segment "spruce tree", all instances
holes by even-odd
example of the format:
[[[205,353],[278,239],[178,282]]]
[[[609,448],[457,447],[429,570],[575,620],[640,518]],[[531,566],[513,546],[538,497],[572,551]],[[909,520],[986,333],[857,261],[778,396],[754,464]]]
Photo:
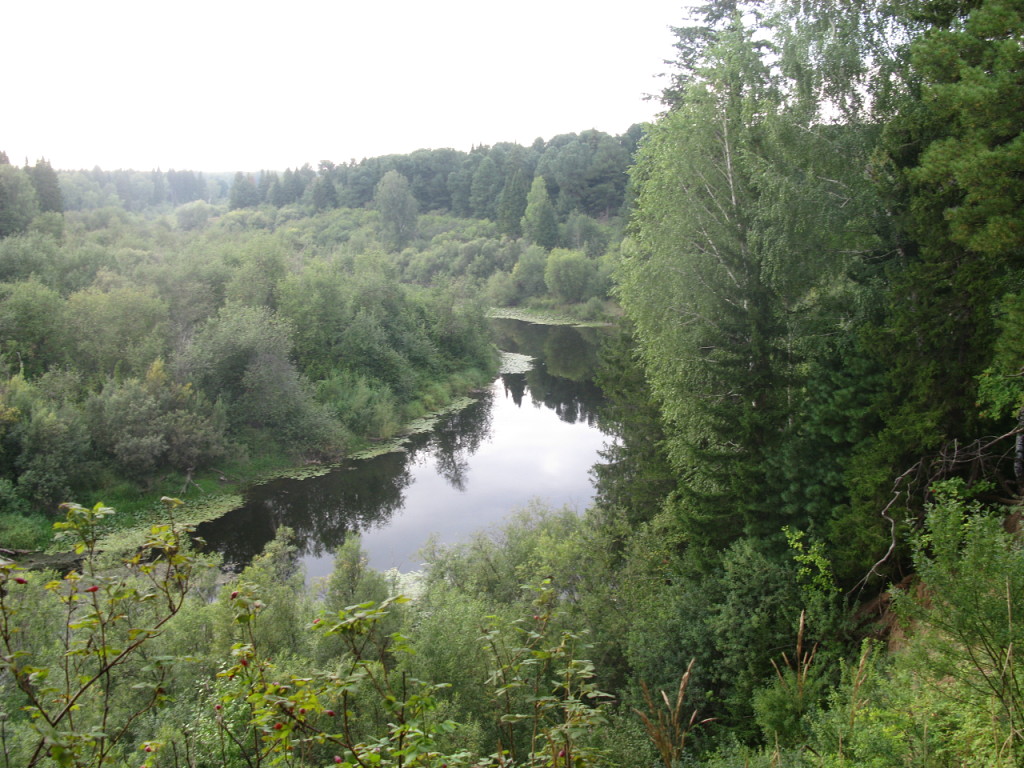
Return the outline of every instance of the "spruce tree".
[[[234,178],[229,197],[229,206],[231,210],[235,210],[243,208],[254,207],[259,204],[259,194],[257,189],[250,176],[241,172],[237,172]]]
[[[35,190],[40,211],[62,213],[64,209],[63,200],[57,175],[47,160],[41,158],[30,170],[30,177]]]
[[[529,241],[549,250],[558,244],[558,225],[555,211],[548,194],[546,183],[543,177],[538,174],[533,180],[527,198],[527,202],[521,225],[523,234]]]
[[[529,188],[525,176],[521,167],[516,167],[505,183],[499,198],[498,207],[498,222],[499,228],[502,233],[514,238],[521,236],[521,221],[525,213]]]

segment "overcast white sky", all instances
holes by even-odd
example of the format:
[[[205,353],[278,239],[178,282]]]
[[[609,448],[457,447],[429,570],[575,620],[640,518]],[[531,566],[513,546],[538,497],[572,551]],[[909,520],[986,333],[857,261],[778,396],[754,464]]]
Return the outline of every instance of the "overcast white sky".
[[[669,27],[681,23],[685,0],[520,0],[514,3],[479,0],[332,0],[271,3],[224,0],[9,0],[0,7],[0,72],[5,73],[0,103],[0,147],[15,165],[45,157],[57,169],[89,168],[182,169],[213,171],[275,169],[432,148],[469,149],[472,145],[511,141],[520,143],[593,128],[616,134],[657,114],[659,103],[642,98],[661,91],[674,40]]]

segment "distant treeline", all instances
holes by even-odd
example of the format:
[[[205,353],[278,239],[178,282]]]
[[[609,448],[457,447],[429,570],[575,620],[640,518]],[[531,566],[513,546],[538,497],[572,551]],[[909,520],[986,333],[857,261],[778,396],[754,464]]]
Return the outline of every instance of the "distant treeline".
[[[279,208],[298,203],[311,212],[341,207],[359,208],[371,204],[377,184],[392,169],[405,176],[421,211],[507,222],[514,235],[534,176],[542,176],[560,219],[575,211],[600,219],[621,214],[627,193],[627,171],[643,130],[635,124],[622,136],[613,136],[594,130],[560,135],[546,141],[539,138],[527,147],[510,142],[477,147],[468,152],[451,149],[423,149],[404,155],[394,154],[337,164],[324,159],[315,170],[308,164],[281,172],[268,170],[230,174],[197,172],[192,170],[53,170],[45,159],[21,170],[0,159],[8,168],[0,182],[0,212],[11,206],[21,186],[7,177],[24,174],[36,193],[36,211],[86,210],[114,206],[134,213],[153,207],[173,207],[200,200],[213,204],[227,200],[231,210],[266,205]],[[26,215],[6,226],[0,218],[0,236],[25,230],[32,215]]]

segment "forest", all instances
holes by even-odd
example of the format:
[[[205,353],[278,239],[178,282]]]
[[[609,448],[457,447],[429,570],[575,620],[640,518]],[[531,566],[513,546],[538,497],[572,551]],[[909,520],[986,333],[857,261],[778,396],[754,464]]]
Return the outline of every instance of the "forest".
[[[532,143],[440,150],[221,177],[189,171],[55,170],[43,159],[18,168],[0,153],[0,543],[13,558],[0,564],[0,744],[5,766],[639,766],[1024,766],[1024,700],[1017,649],[1024,603],[1024,558],[1019,533],[1024,457],[1024,5],[1018,0],[708,1],[678,21],[674,67],[659,119],[616,137],[591,130]],[[597,499],[586,512],[538,508],[513,513],[500,533],[426,551],[427,568],[413,579],[370,570],[354,536],[337,549],[333,574],[319,590],[307,586],[286,529],[239,575],[224,579],[215,558],[190,545],[191,507],[227,476],[248,480],[290,467],[325,463],[401,433],[404,425],[491,379],[497,364],[484,319],[490,307],[514,307],[612,324],[598,379],[607,399],[598,420],[614,438],[593,470]],[[75,551],[75,565],[56,572],[21,567],[19,549]]]

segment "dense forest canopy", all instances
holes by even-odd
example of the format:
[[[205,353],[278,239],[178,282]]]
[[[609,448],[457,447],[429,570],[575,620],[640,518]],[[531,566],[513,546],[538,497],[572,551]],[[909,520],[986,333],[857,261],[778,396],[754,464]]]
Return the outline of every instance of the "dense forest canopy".
[[[193,172],[69,171],[0,162],[0,514],[5,543],[36,540],[36,526],[77,493],[155,494],[231,462],[328,460],[488,379],[494,362],[483,322],[485,305],[556,309],[619,324],[603,352],[604,426],[615,438],[594,472],[599,498],[585,514],[537,509],[514,516],[500,535],[430,550],[426,570],[413,585],[365,569],[356,538],[337,551],[335,572],[322,592],[305,588],[283,532],[265,554],[225,588],[206,582],[172,528],[159,528],[123,572],[93,553],[109,510],[67,505],[63,523],[90,557],[65,579],[0,568],[0,642],[4,647],[2,750],[11,764],[122,765],[139,748],[147,765],[874,766],[1016,766],[1024,763],[1024,699],[1018,682],[1024,571],[1018,521],[1024,470],[1024,297],[1024,8],[1018,0],[814,2],[709,0],[678,23],[676,64],[660,120],[616,138],[592,130],[522,145],[439,150],[212,179]],[[69,628],[55,647],[46,629],[55,623]]]

